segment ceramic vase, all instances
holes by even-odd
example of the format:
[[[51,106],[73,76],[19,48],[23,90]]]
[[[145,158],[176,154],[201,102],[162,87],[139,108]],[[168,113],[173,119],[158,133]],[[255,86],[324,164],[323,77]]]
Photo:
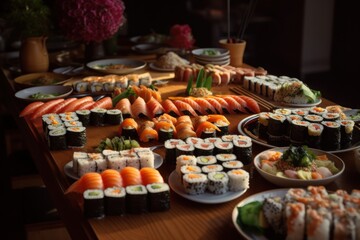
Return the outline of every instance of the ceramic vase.
[[[29,37],[22,40],[20,51],[20,65],[22,73],[28,73],[47,72],[49,68],[49,57],[47,49],[46,44],[47,37],[43,36],[41,37]]]
[[[240,67],[243,65],[243,61],[246,44],[246,41],[242,40],[238,41],[240,42],[233,43],[229,43],[228,44],[227,39],[221,39],[219,42],[220,47],[228,49],[230,54],[230,65],[236,67]]]

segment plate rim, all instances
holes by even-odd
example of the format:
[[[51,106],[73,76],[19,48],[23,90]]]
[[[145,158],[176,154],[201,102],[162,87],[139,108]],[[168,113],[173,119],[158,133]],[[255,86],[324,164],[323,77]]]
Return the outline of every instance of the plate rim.
[[[263,201],[266,196],[270,196],[274,193],[274,196],[281,196],[279,197],[285,196],[286,192],[291,188],[278,188],[274,189],[263,191],[256,193],[253,194],[243,199],[235,205],[232,211],[232,220],[233,224],[239,233],[245,238],[249,240],[253,240],[255,236],[256,237],[265,237],[262,235],[256,234],[249,236],[246,231],[243,230],[237,223],[237,219],[238,213],[237,208],[244,205],[245,204],[250,202],[255,201],[260,198],[261,198]],[[263,238],[266,239],[268,238]]]
[[[179,178],[178,174],[174,169],[170,174],[168,178],[168,182],[171,189],[176,193],[184,198],[195,202],[207,204],[218,204],[223,203],[234,200],[235,199],[243,195],[248,189],[243,189],[242,191],[234,192],[230,192],[224,193],[227,195],[221,194],[223,195],[218,195],[210,193],[206,193],[201,195],[192,195],[185,193],[179,184],[179,180],[178,182],[176,178]],[[203,198],[199,198],[199,196],[203,196]]]
[[[68,96],[73,92],[73,88],[71,86],[57,85],[45,85],[43,86],[36,86],[22,89],[16,92],[14,95],[17,99],[29,101],[48,101],[57,99],[64,98]],[[53,97],[49,98],[35,99],[36,98],[22,97],[18,95],[24,92],[29,91],[36,89],[41,89],[43,88],[51,88],[64,89],[64,92],[63,94]],[[65,92],[65,89],[66,90],[68,91]],[[36,92],[35,90],[34,92]]]
[[[222,57],[230,54],[229,50],[225,48],[215,47],[210,47],[208,48],[200,48],[194,49],[190,52],[195,56],[198,56],[207,57],[211,59],[216,59],[218,57]],[[201,51],[200,50],[204,51],[205,50],[219,50],[221,53],[218,55],[211,56],[203,54],[196,53],[197,51]]]
[[[131,73],[144,68],[146,67],[147,63],[146,61],[139,60],[135,59],[125,58],[109,58],[105,59],[100,59],[88,62],[85,65],[85,67],[93,71],[109,74],[126,74]],[[96,64],[98,64],[101,62],[113,62],[111,61],[115,62],[120,61],[118,62],[127,61],[137,63],[138,66],[131,68],[122,69],[118,70],[114,69],[116,70],[97,69],[90,65],[98,63]]]
[[[56,85],[60,85],[69,80],[71,77],[65,74],[58,73],[54,72],[43,72],[39,73],[30,73],[22,75],[19,76],[14,79],[14,83],[20,85],[31,87],[50,86]],[[54,83],[53,84],[43,85],[38,85],[32,84],[29,82],[35,79],[27,80],[21,80],[24,78],[34,76],[46,76],[44,75],[49,75],[58,76],[62,78],[62,80]]]
[[[259,115],[260,114],[253,114],[241,120],[240,121],[237,126],[237,129],[240,134],[250,137],[252,140],[254,142],[258,144],[269,148],[274,148],[279,146],[272,145],[265,142],[264,141],[264,140],[261,141],[256,138],[257,139],[255,139],[243,130],[244,124],[245,124],[252,120],[258,119]],[[337,153],[341,153],[350,151],[360,148],[360,142],[359,142],[355,144],[357,145],[345,149],[326,151],[326,152],[334,154]],[[317,150],[321,150],[323,149],[319,149]]]
[[[65,164],[63,170],[64,168],[64,171],[65,175],[74,180],[78,180],[80,179],[72,170],[73,165],[73,161],[71,160]],[[155,156],[154,163],[154,169],[158,169],[162,165],[164,161],[163,157],[159,154],[154,152],[154,158]],[[157,158],[158,163],[156,165],[155,162]]]

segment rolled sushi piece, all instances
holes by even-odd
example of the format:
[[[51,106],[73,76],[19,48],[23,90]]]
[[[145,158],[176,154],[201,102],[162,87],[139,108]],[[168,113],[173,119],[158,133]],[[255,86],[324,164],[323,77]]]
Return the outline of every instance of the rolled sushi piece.
[[[158,132],[159,141],[161,142],[165,142],[165,141],[173,138],[174,136],[174,129],[170,127],[171,128],[165,128],[163,127],[159,129]]]
[[[139,158],[140,168],[149,167],[154,169],[155,157],[153,152],[149,150],[150,151],[141,151],[137,152],[137,154]]]
[[[126,159],[123,157],[118,156],[120,155],[111,155],[106,158],[108,168],[110,169],[121,170],[126,167]]]
[[[308,129],[308,125],[311,124],[307,121],[297,120],[293,120],[291,125],[290,134],[290,143],[295,146],[300,146],[304,144],[305,144]]]
[[[329,209],[322,207],[315,209],[308,207],[307,211],[306,212],[306,237],[308,240],[325,239],[331,239],[330,235],[330,231],[332,222],[332,215]]]
[[[283,219],[284,211],[284,205],[281,197],[269,197],[264,199],[263,206],[262,208],[265,218],[273,230],[278,234],[284,234],[285,230],[284,217]],[[228,173],[230,178],[230,174]]]
[[[339,120],[336,122],[340,123],[340,127],[341,139],[340,138],[341,146],[342,148],[346,148],[351,145],[351,144],[353,137],[353,132],[355,124],[356,123],[352,120]]]
[[[304,204],[300,202],[295,202],[297,203],[287,203],[285,207],[286,228],[286,239],[297,240],[302,240],[304,239],[305,229],[305,204]],[[330,239],[328,238],[317,238],[320,239]]]
[[[204,141],[205,142],[216,144],[214,143],[218,142],[222,142],[221,138],[217,137],[212,137],[208,138],[205,138]]]
[[[139,138],[138,133],[138,127],[139,127],[136,121],[132,118],[126,118],[121,122],[119,130],[119,135],[124,137],[124,139],[137,139]]]
[[[202,143],[205,142],[204,139],[196,137],[189,137],[184,141],[188,144],[192,144],[194,145],[198,143]]]
[[[357,232],[356,225],[356,220],[352,215],[351,211],[348,211],[344,209],[337,209],[333,211],[333,239],[356,239],[360,237],[360,236],[357,235],[356,230]]]
[[[126,212],[126,201],[125,203],[126,193],[125,188],[121,187],[109,187],[104,190],[104,202],[105,214],[109,216],[114,215],[124,215]]]
[[[183,181],[183,177],[185,174],[192,173],[202,173],[202,171],[200,167],[195,165],[182,165],[180,168],[180,179],[181,183]]]
[[[194,145],[194,155],[197,156],[209,155],[213,155],[214,148],[214,144],[212,143],[207,143],[203,142],[205,143],[198,143]]]
[[[292,113],[291,110],[292,109],[283,108],[279,108],[273,111],[275,112],[273,113],[282,115],[286,116],[290,115]]]
[[[268,136],[268,126],[269,122],[270,112],[261,112],[260,114],[259,112],[258,123],[257,129],[258,133],[258,136],[266,140]]]
[[[68,147],[75,148],[81,148],[85,146],[87,141],[86,132],[86,128],[84,127],[68,127],[66,130],[66,140]]]
[[[218,142],[214,143],[215,148],[214,151],[215,154],[226,153],[232,153],[233,151],[234,146],[232,142]]]
[[[191,195],[196,195],[205,193],[205,192],[207,188],[207,184],[208,180],[207,175],[206,175],[202,173],[195,174],[197,173],[188,173],[190,174],[185,174],[183,177],[183,184],[185,192]]]
[[[100,218],[104,217],[105,213],[104,200],[104,194],[103,190],[97,189],[88,189],[84,191],[83,196],[84,202],[83,209],[85,217],[90,218]]]
[[[176,163],[175,158],[176,160],[176,145],[181,144],[185,144],[185,142],[183,140],[179,139],[169,139],[164,142],[165,152],[165,159],[163,159],[167,162],[171,162],[175,164]]]
[[[340,123],[332,121],[324,121],[320,123],[324,126],[321,143],[323,149],[326,150],[336,150],[340,149],[341,134],[340,127]]]
[[[250,177],[248,172],[242,169],[235,169],[228,171],[227,174],[229,178],[229,190],[234,192],[239,191],[246,189],[247,189],[250,187],[249,182]]]
[[[221,130],[217,132],[216,131],[216,136],[220,137],[225,135],[229,134],[229,125],[231,125],[227,122],[223,121],[217,121],[219,122],[215,122],[214,125],[218,127]]]
[[[138,214],[141,213],[147,212],[147,198],[148,192],[146,187],[142,185],[130,185],[125,188],[126,192],[126,208],[128,213]]]
[[[57,122],[59,123],[54,123],[47,125],[47,127],[44,132],[46,137],[47,138],[49,134],[50,131],[53,130],[60,128],[65,128],[65,126],[63,122]]]
[[[201,169],[202,172],[206,174],[210,173],[211,172],[219,172],[223,171],[224,167],[222,165],[218,164],[212,164],[210,165],[202,166]]]
[[[324,113],[328,113],[327,112],[326,108],[319,107],[317,106],[313,106],[315,107],[311,107],[309,111],[309,114],[313,114],[322,116]]]
[[[146,185],[146,186],[148,193],[148,208],[150,212],[163,211],[169,210],[170,208],[170,189],[168,184],[166,183],[153,183]]]
[[[234,134],[227,134],[222,136],[221,135],[221,140],[224,142],[233,142],[233,140],[238,139],[238,135]]]
[[[216,154],[215,156],[218,162],[222,163],[223,162],[227,161],[236,160],[237,158],[235,154],[231,153],[219,153],[221,154]]]
[[[198,156],[196,157],[197,163],[198,166],[200,167],[213,164],[216,164],[217,160],[215,156],[211,155],[205,155],[203,156]]]
[[[87,127],[90,123],[90,110],[85,109],[83,110],[78,110],[76,111],[77,117],[78,117],[80,122],[82,122],[83,126]]]
[[[183,144],[177,144],[176,147],[176,151],[175,149],[176,155],[176,157],[183,155],[193,155],[194,153],[195,148],[194,145],[190,144],[186,144],[187,143]]]
[[[84,92],[88,91],[89,87],[89,82],[85,81],[78,81],[73,84],[74,86],[75,91],[80,93],[84,93]]]
[[[286,142],[290,142],[290,135],[292,123],[295,120],[303,120],[303,117],[299,115],[291,114],[287,116],[286,115],[286,119],[284,124],[286,129],[285,128],[285,133],[284,137],[289,141]]]
[[[111,125],[119,125],[123,120],[122,114],[121,110],[117,109],[110,109],[106,111],[105,116],[105,123]]]
[[[306,144],[310,147],[313,148],[320,148],[321,146],[321,138],[324,127],[321,124],[317,123],[310,123],[307,128]]]
[[[314,114],[310,114],[305,116],[304,115],[304,120],[309,121],[311,123],[320,123],[324,120],[322,116]]]
[[[228,185],[229,179],[228,175],[224,172],[211,172],[209,173],[208,174],[208,180],[207,189],[210,193],[217,194],[223,194],[227,192],[228,190]]]
[[[103,83],[101,82],[95,82],[97,81],[89,83],[88,88],[89,86],[90,91],[93,93],[99,92],[104,90],[103,87]]]
[[[76,173],[78,172],[78,160],[81,159],[88,159],[88,156],[86,152],[81,152],[75,151],[73,154],[73,172]]]
[[[64,122],[64,124],[65,128],[72,127],[80,127],[84,126],[82,124],[82,122],[78,121],[68,121]]]
[[[286,116],[281,114],[279,114],[271,113],[269,117],[268,132],[269,136],[280,136],[284,135],[284,123],[286,119]]]
[[[181,175],[181,171],[180,170],[183,165],[196,165],[197,161],[196,157],[193,155],[181,155],[176,158],[176,172],[180,175]]]
[[[227,172],[231,170],[237,169],[241,169],[244,165],[241,161],[237,160],[233,160],[231,161],[227,161],[222,163],[223,168],[224,166],[224,171]]]
[[[237,160],[243,161],[241,162],[245,164],[250,164],[252,161],[252,142],[250,138],[246,137],[247,138],[240,138],[233,140],[234,148],[233,152],[236,156]]]
[[[291,110],[292,114],[298,115],[303,117],[307,115],[308,115],[309,111],[305,109],[301,109],[301,108],[299,109],[293,109]]]
[[[91,108],[90,119],[90,124],[93,126],[103,126],[105,123],[105,115],[107,111],[107,110],[103,108],[93,108],[92,110]]]
[[[49,131],[48,136],[48,145],[50,150],[63,150],[67,148],[66,133],[66,129],[63,127],[59,127],[59,128]]]
[[[323,120],[326,121],[336,121],[340,119],[340,114],[338,113],[334,113],[326,112],[322,114]]]

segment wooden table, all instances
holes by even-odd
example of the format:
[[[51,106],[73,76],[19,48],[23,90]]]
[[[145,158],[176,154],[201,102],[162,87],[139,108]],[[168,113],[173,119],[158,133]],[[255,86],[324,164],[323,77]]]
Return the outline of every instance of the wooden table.
[[[8,110],[14,117],[26,141],[35,163],[68,230],[73,239],[206,239],[237,239],[242,238],[234,227],[231,217],[232,212],[236,204],[247,196],[266,190],[274,189],[278,187],[268,182],[257,173],[251,163],[244,168],[250,172],[251,177],[249,190],[240,197],[229,202],[218,204],[204,204],[193,202],[182,197],[171,191],[171,210],[164,212],[159,212],[136,215],[128,214],[124,216],[108,216],[102,219],[88,219],[84,218],[78,199],[72,195],[64,195],[65,191],[73,181],[64,174],[64,165],[72,159],[73,150],[49,151],[42,130],[40,121],[31,122],[27,119],[19,118],[18,114],[24,105],[14,97],[14,88],[12,79],[8,76],[8,72],[2,69],[0,78],[1,86],[7,99],[6,103]],[[338,154],[345,162],[346,168],[340,179],[326,186],[328,190],[335,190],[341,188],[349,191],[360,186],[360,178],[354,167],[353,151]],[[117,133],[118,126],[105,126],[103,127],[87,127],[87,134],[88,141],[83,151],[91,151],[103,139],[107,137],[114,137]],[[181,94],[186,87],[184,83],[175,83],[159,88],[164,98]],[[230,132],[238,134],[237,127],[239,121],[248,116],[247,114],[226,115],[231,122]],[[173,168],[172,164],[165,162],[159,169],[166,182]],[[253,151],[254,155],[267,148],[253,143]],[[228,87],[224,86],[215,90],[222,93],[229,93]],[[321,106],[326,106],[333,103],[323,99]],[[158,149],[157,152],[164,157],[164,149]],[[142,143],[143,147],[159,143],[152,143],[148,145]]]

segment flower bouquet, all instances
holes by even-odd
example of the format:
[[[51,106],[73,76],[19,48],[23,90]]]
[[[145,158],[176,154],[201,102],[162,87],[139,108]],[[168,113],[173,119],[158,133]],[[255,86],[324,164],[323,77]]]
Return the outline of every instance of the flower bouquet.
[[[186,24],[182,25],[176,24],[177,25],[173,25],[170,29],[170,37],[167,43],[168,43],[169,46],[182,49],[188,50],[194,47],[195,40],[193,37],[192,32],[190,26]]]

